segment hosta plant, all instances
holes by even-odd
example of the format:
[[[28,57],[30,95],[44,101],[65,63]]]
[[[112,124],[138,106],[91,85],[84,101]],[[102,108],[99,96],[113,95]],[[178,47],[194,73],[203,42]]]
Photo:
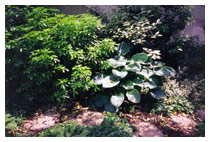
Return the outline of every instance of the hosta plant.
[[[107,74],[99,74],[94,76],[92,80],[94,84],[101,85],[106,89],[110,89],[111,95],[105,94],[104,93],[96,95],[95,103],[96,107],[100,107],[104,106],[104,109],[111,112],[116,112],[121,105],[127,96],[128,100],[133,103],[140,103],[141,98],[141,94],[150,94],[154,98],[159,100],[165,98],[166,96],[165,92],[160,88],[162,82],[160,77],[164,76],[168,77],[176,74],[175,70],[170,67],[166,66],[165,67],[165,63],[158,61],[154,61],[153,55],[144,53],[145,52],[135,54],[129,59],[124,56],[129,52],[131,47],[123,42],[119,44],[116,50],[117,55],[113,58],[109,59],[108,58],[109,64],[112,68],[111,73]],[[156,53],[159,55],[159,52]]]

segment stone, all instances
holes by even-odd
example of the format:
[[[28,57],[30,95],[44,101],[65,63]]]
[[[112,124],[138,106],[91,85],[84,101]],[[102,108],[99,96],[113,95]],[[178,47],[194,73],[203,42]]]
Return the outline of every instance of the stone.
[[[139,121],[134,123],[136,124],[132,124],[136,127],[136,130],[134,134],[135,136],[140,137],[138,136],[143,137],[163,137],[164,135],[160,129],[156,126],[153,124],[149,122],[145,122],[140,120],[137,120]]]
[[[190,126],[192,128],[196,127],[197,123],[193,120],[189,118],[179,115],[173,115],[171,118],[172,121],[176,123],[180,126],[186,130],[189,130]]]

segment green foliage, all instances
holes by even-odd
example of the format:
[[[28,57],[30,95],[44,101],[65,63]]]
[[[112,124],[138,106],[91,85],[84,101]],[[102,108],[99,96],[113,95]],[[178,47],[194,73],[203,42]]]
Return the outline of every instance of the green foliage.
[[[196,130],[200,137],[205,137],[205,122],[202,122],[200,123],[195,127],[199,130]]]
[[[123,103],[124,99],[124,94],[126,94],[128,100],[134,103],[140,103],[141,97],[141,92],[146,89],[149,89],[151,97],[158,99],[162,99],[166,97],[166,95],[164,91],[160,89],[156,83],[152,78],[155,77],[160,80],[160,76],[173,76],[177,73],[171,68],[165,65],[161,62],[151,60],[153,56],[149,56],[145,53],[138,53],[132,56],[130,60],[122,56],[129,52],[130,48],[126,43],[121,43],[117,49],[117,56],[108,60],[111,67],[112,71],[111,75],[107,73],[103,75],[98,75],[93,78],[93,82],[97,85],[101,84],[103,88],[114,88],[110,97],[111,104],[108,100],[107,104],[101,99],[96,99],[96,103],[101,105],[96,105],[100,107],[104,105],[104,108],[108,111],[113,112],[117,111],[119,106]],[[101,95],[102,98],[105,95]],[[117,109],[113,109],[113,105],[115,108]]]
[[[55,126],[49,128],[38,134],[39,137],[86,137],[90,132],[86,129],[84,128],[86,127],[83,127],[77,124],[77,123],[75,120],[72,124],[70,121],[67,121],[67,122],[63,124],[59,124]],[[81,132],[79,131],[84,130]]]
[[[152,114],[161,114],[161,113],[166,116],[169,116],[173,114],[182,113],[189,114],[193,114],[195,107],[193,103],[188,100],[184,97],[178,96],[179,97],[169,96],[168,95],[167,99],[160,101],[155,104],[153,109],[151,110]]]
[[[68,121],[63,124],[58,124],[55,126],[49,128],[38,134],[39,137],[130,137],[134,136],[133,130],[134,132],[134,127],[129,124],[127,120],[121,119],[115,114],[107,113],[106,112],[106,116],[102,122],[101,125],[87,126],[85,126],[77,125],[77,122],[75,120],[72,124],[70,121]]]
[[[13,136],[14,135],[14,131],[17,130],[18,130],[18,124],[20,124],[22,120],[18,118],[13,117],[8,113],[6,113],[5,116],[5,134],[8,138],[8,136]]]
[[[107,112],[106,116],[100,126],[96,125],[94,125],[91,129],[91,131],[89,135],[91,137],[130,137],[134,136],[133,130],[134,132],[134,127],[129,124],[127,120],[121,119],[115,114],[112,114]]]
[[[176,53],[182,50],[182,46],[176,46],[170,45],[172,37],[179,34],[184,28],[187,24],[193,22],[193,17],[191,13],[191,6],[180,6],[160,5],[148,6],[126,5],[124,6],[120,6],[116,9],[112,9],[109,15],[107,16],[102,13],[100,9],[96,7],[91,9],[92,13],[98,16],[101,16],[102,20],[106,25],[103,30],[105,35],[109,37],[113,37],[116,42],[119,43],[124,41],[133,47],[130,54],[141,52],[144,47],[148,47],[152,49],[156,49],[161,50],[162,56],[165,62],[173,64],[173,61],[169,62],[172,56],[168,56],[168,52],[172,53]],[[176,40],[175,43],[179,44],[181,42]]]
[[[6,28],[6,42],[5,46],[6,52],[6,95],[13,94],[13,96],[18,95],[25,99],[30,103],[35,100],[39,101],[48,99],[55,100],[60,104],[64,103],[69,97],[78,95],[83,93],[91,88],[96,91],[100,88],[90,83],[90,77],[99,71],[104,71],[109,69],[108,62],[104,61],[111,56],[115,48],[116,43],[109,39],[102,39],[97,36],[103,26],[98,18],[89,14],[85,14],[74,16],[75,15],[66,16],[62,14],[59,14],[57,10],[52,9],[45,7],[41,7],[25,6],[24,9],[28,11],[24,14],[22,10],[19,10],[23,7],[15,6],[8,6],[6,10],[6,19],[21,12],[20,20],[24,21],[19,24],[13,22],[8,26]]]

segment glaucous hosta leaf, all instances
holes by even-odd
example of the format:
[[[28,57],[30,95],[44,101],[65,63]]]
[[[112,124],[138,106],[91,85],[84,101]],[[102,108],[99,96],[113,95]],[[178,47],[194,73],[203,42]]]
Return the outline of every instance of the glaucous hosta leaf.
[[[114,113],[118,111],[118,109],[114,106],[113,106],[111,102],[108,102],[108,103],[104,105],[104,110],[109,112]]]
[[[105,77],[103,80],[102,84],[103,88],[111,88],[119,84],[121,82],[112,75],[109,76]]]
[[[122,83],[123,89],[124,87],[127,91],[128,90],[134,89],[134,86],[132,81],[127,81],[124,83]]]
[[[101,107],[108,102],[109,98],[109,96],[107,95],[101,94],[97,94],[99,95],[96,95],[95,99],[95,103],[96,107]]]
[[[128,73],[127,71],[119,71],[115,69],[113,69],[112,72],[115,77],[119,79],[121,79],[125,77]]]
[[[132,58],[133,60],[141,63],[146,62],[148,59],[148,57],[146,53],[138,53],[132,56]]]
[[[139,92],[140,91],[138,91],[135,89],[131,90],[126,93],[126,95],[129,101],[131,101],[133,103],[139,103],[141,98],[141,96]]]
[[[143,67],[141,71],[140,72],[136,72],[137,74],[142,75],[147,78],[148,78],[154,74],[154,72],[146,67]]]
[[[125,68],[127,71],[138,72],[141,70],[141,65],[133,61],[131,61],[130,64],[126,65]]]
[[[144,81],[141,79],[134,79],[133,82],[133,84],[140,87],[144,87]]]
[[[149,79],[154,82],[157,86],[161,86],[163,84],[161,79],[160,76],[154,75],[149,78]]]
[[[117,50],[117,54],[120,55],[125,55],[129,52],[131,47],[127,44],[125,42],[121,42],[118,47]]]
[[[107,61],[109,61],[109,65],[110,65],[115,68],[117,67],[124,66],[125,66],[127,61],[125,57],[119,56],[121,57],[118,57],[112,58]]]
[[[171,76],[175,76],[176,75],[176,71],[172,68],[167,66],[163,66],[170,72]]]
[[[174,76],[176,73],[176,71],[170,67],[165,66],[163,67],[158,67],[154,69],[155,74],[159,76]]]
[[[99,74],[95,76],[94,76],[92,80],[93,83],[98,85],[102,84],[104,77],[104,75],[103,74]]]
[[[149,87],[147,88],[153,89],[157,88],[157,85],[152,81],[151,81],[147,80],[149,81],[144,82],[144,87]]]
[[[160,100],[158,99],[162,99],[166,97],[166,96],[165,92],[161,89],[160,88],[156,88],[156,89],[150,91],[151,96],[154,98]]]
[[[123,103],[124,99],[124,94],[123,93],[119,93],[119,94],[112,95],[110,99],[110,100],[112,104],[113,105],[117,108]]]

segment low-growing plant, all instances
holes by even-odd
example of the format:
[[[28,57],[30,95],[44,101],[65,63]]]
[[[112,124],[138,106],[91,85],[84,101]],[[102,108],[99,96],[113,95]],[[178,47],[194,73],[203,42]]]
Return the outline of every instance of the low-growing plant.
[[[88,130],[77,124],[77,123],[75,120],[72,124],[70,121],[67,121],[67,122],[63,124],[59,124],[55,126],[49,128],[38,134],[39,137],[83,137],[87,136],[90,132]],[[82,129],[79,128],[82,128],[83,130],[82,132],[78,132]]]
[[[13,136],[15,135],[15,131],[18,130],[18,126],[21,122],[22,120],[19,118],[12,117],[9,113],[6,113],[5,116],[5,135],[6,137]]]
[[[176,96],[167,96],[167,98],[163,100],[158,101],[160,102],[155,103],[154,107],[151,111],[152,114],[162,114],[166,116],[171,116],[173,114],[183,113],[186,114],[193,114],[195,107],[192,102],[191,102],[188,100],[183,96],[184,97],[179,96],[175,97]]]
[[[197,130],[196,131],[200,137],[205,137],[205,122],[202,122],[200,123],[196,126]]]
[[[141,98],[141,94],[150,94],[154,98],[159,100],[165,98],[166,96],[165,92],[160,88],[161,84],[161,78],[159,77],[166,76],[173,76],[176,74],[175,70],[170,67],[166,66],[165,67],[165,63],[158,61],[153,61],[155,53],[155,58],[160,54],[159,51],[154,51],[149,54],[143,53],[138,53],[134,55],[129,59],[124,57],[129,51],[131,47],[125,43],[121,42],[116,50],[117,54],[115,57],[108,60],[112,70],[111,74],[105,73],[107,74],[99,74],[93,77],[92,83],[99,85],[106,89],[110,87],[110,95],[102,93],[97,95],[95,101],[96,107],[100,107],[104,106],[104,109],[111,112],[116,112],[123,102],[126,94],[129,101],[133,103],[140,103]]]
[[[89,136],[92,137],[130,137],[134,136],[134,128],[127,120],[120,118],[115,114],[110,114],[112,113],[107,112],[105,117],[100,126],[96,125],[94,125],[91,129]]]

